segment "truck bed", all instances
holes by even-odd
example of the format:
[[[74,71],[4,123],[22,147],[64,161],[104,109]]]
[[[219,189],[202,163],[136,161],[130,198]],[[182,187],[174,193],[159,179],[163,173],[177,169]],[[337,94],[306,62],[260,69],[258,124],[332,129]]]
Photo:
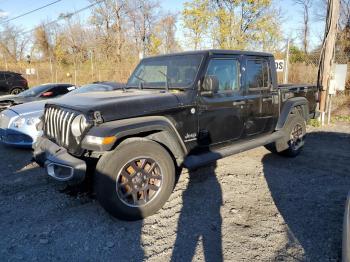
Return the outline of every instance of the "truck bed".
[[[307,84],[279,84],[278,88],[281,94],[281,102],[283,106],[283,104],[285,100],[293,97],[304,97],[308,100],[309,104],[309,111],[310,117],[314,118],[317,117],[317,104],[319,101],[319,89],[317,85]]]

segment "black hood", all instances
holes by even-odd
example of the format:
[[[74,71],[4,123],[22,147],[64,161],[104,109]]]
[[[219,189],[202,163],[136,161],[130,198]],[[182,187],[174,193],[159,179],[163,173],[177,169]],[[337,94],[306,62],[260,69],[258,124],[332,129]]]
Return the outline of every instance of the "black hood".
[[[180,91],[176,90],[167,92],[163,90],[156,90],[144,89],[142,90],[132,89],[125,91],[119,90],[108,92],[97,92],[85,93],[62,97],[63,98],[56,99],[54,104],[65,108],[74,110],[86,114],[96,111],[100,111],[105,122],[121,119],[145,115],[155,113],[172,109],[184,104],[185,97],[188,97],[184,94],[188,91]]]

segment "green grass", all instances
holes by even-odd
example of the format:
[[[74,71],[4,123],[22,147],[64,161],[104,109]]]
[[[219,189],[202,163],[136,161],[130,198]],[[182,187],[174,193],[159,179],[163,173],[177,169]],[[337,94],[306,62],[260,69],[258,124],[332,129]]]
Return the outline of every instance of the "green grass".
[[[336,122],[350,122],[350,115],[341,115],[337,116],[333,117],[333,118],[332,120]]]
[[[307,122],[307,126],[308,125],[315,127],[321,127],[321,123],[316,119],[311,119]]]

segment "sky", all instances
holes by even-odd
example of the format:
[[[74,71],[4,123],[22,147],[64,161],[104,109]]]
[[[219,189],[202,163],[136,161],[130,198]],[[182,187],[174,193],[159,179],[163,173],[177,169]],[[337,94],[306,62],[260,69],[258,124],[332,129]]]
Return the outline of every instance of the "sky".
[[[90,0],[62,0],[54,4],[45,8],[12,21],[11,22],[27,31],[35,27],[42,22],[46,22],[54,20],[62,13],[73,12],[91,4]],[[300,8],[293,3],[293,0],[283,0],[279,1],[275,1],[282,11],[283,18],[280,24],[287,39],[288,38],[296,38],[300,32],[299,30],[301,26],[302,18],[302,13]],[[6,15],[8,19],[12,18],[55,1],[56,0],[0,0],[0,17]],[[323,33],[323,24],[312,19],[311,24],[311,33],[310,37],[311,41],[311,47],[314,47],[318,44]],[[159,2],[164,12],[182,12],[183,4],[186,0],[164,0]],[[178,30],[177,36],[181,38],[182,37],[181,22],[178,22],[177,26]],[[80,18],[88,17],[90,11],[88,10],[80,13]]]

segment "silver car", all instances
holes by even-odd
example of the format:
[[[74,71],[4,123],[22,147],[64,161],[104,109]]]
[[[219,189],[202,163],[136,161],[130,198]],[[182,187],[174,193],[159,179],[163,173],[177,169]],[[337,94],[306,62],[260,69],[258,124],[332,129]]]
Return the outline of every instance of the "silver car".
[[[4,144],[19,147],[31,148],[41,134],[41,131],[37,131],[36,126],[40,121],[40,118],[43,114],[45,105],[49,100],[41,101],[32,102],[11,107],[8,109],[1,112],[0,117],[0,142]],[[66,96],[70,96],[79,93],[93,92],[110,91],[123,88],[123,84],[111,82],[102,82],[98,83],[90,84],[81,87],[65,95]]]

